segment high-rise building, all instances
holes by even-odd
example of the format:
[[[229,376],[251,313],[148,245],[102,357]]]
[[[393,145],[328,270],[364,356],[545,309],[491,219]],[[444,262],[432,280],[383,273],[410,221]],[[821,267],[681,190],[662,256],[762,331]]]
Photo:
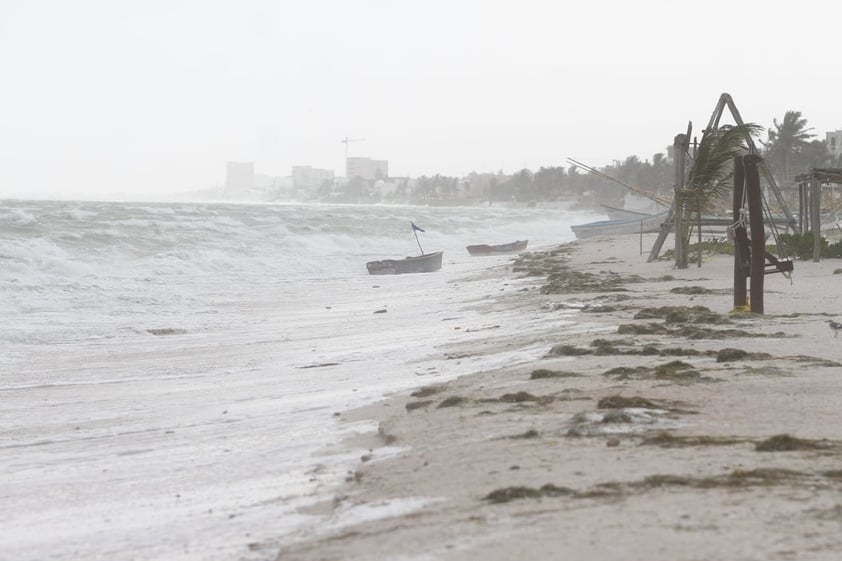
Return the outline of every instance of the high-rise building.
[[[315,191],[326,181],[332,181],[334,178],[334,171],[332,170],[314,168],[310,166],[292,166],[292,180],[294,189],[301,189],[307,191]]]
[[[346,176],[348,180],[358,177],[367,180],[388,179],[388,160],[375,160],[365,157],[348,157],[346,160]]]

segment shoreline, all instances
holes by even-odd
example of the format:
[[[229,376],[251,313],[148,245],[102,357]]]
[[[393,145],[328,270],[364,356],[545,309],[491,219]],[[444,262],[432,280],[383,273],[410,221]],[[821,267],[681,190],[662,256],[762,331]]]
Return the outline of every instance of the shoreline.
[[[670,260],[647,263],[636,236],[580,240],[549,252],[526,253],[513,277],[533,276],[536,287],[510,295],[508,304],[528,314],[566,313],[580,308],[576,322],[558,332],[525,332],[514,338],[453,345],[444,351],[455,360],[488,351],[488,344],[516,349],[546,345],[545,358],[489,372],[477,372],[342,414],[343,422],[377,421],[379,434],[362,435],[346,445],[363,453],[332,501],[308,510],[324,519],[324,530],[260,548],[279,547],[278,560],[423,559],[581,559],[835,559],[842,548],[842,416],[836,396],[842,394],[842,345],[825,321],[835,318],[834,261],[796,262],[792,285],[780,275],[766,276],[765,315],[732,314],[733,257],[721,255],[707,256],[702,267],[675,271]],[[372,515],[353,525],[340,524],[344,513],[370,511]],[[644,237],[644,250],[651,246],[652,235]]]

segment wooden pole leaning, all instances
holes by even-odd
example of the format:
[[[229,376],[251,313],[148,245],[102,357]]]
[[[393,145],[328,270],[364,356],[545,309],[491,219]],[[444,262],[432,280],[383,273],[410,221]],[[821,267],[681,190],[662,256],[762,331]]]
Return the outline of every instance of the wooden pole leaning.
[[[674,251],[675,263],[675,268],[682,269],[687,268],[687,257],[685,253],[684,232],[684,221],[687,219],[684,207],[682,193],[685,186],[684,183],[686,159],[686,151],[689,140],[689,136],[682,134],[677,134],[674,140],[674,163],[675,167],[674,186],[675,193],[674,200],[674,229],[675,247]]]

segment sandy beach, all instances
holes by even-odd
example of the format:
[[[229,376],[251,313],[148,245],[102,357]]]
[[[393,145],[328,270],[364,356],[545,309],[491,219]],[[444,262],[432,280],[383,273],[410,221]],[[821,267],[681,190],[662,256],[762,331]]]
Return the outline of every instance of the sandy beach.
[[[456,345],[441,351],[456,362],[495,348],[546,345],[545,358],[511,368],[477,373],[400,395],[364,409],[340,413],[341,422],[376,421],[379,431],[346,443],[361,458],[333,499],[308,511],[324,519],[321,529],[276,543],[254,544],[261,552],[278,551],[277,560],[504,560],[519,559],[660,560],[837,560],[842,554],[842,344],[826,321],[838,318],[838,261],[796,262],[792,281],[779,274],[766,275],[765,315],[733,314],[733,257],[707,254],[702,265],[676,271],[671,260],[645,263],[654,236],[644,236],[642,256],[638,236],[582,240],[550,251],[527,254],[500,279],[528,277],[534,285],[509,294],[502,305],[517,307],[524,314],[551,314],[581,308],[569,330],[523,332],[519,337]],[[371,519],[350,525],[340,523],[345,513],[371,510]],[[382,516],[394,504],[415,506]]]

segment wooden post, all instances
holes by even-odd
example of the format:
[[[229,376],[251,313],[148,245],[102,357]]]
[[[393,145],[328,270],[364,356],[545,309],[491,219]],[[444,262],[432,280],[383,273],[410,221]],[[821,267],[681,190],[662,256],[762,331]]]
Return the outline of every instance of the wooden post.
[[[821,226],[820,207],[821,203],[820,184],[819,180],[813,172],[811,179],[811,207],[810,207],[814,241],[813,254],[813,262],[819,262],[821,257]]]
[[[798,184],[799,208],[798,229],[798,233],[803,235],[807,230],[807,219],[805,215],[808,207],[807,202],[806,184],[801,180]]]
[[[643,219],[641,219],[640,224],[640,236],[639,240],[640,250],[640,255],[643,255],[643,223],[644,223]]]
[[[670,231],[674,216],[675,206],[675,200],[673,200],[666,217],[661,224],[659,233],[647,259],[647,262],[652,262],[657,258]]]
[[[685,168],[686,156],[686,148],[689,140],[687,136],[683,134],[677,134],[674,139],[674,159],[675,165],[674,188],[675,192],[674,201],[674,207],[675,267],[679,269],[687,268],[687,257],[685,254],[685,246],[683,236],[683,224],[686,218],[684,206],[680,194],[684,187]]]
[[[744,190],[744,177],[743,156],[737,156],[734,161],[734,181],[732,210],[735,224],[734,231],[735,252],[734,259],[734,309],[745,306],[747,302],[746,283],[746,277],[744,265],[747,260],[747,256],[743,254],[743,248],[747,246],[747,237],[745,225],[741,220],[741,214]]]
[[[764,228],[762,195],[760,187],[758,165],[761,160],[759,156],[752,154],[743,157],[745,172],[745,187],[747,194],[749,213],[751,240],[750,298],[751,313],[764,314],[764,302],[765,254],[765,232]]]
[[[698,241],[697,246],[698,250],[697,255],[697,265],[699,268],[702,267],[702,210],[700,205],[698,211],[697,221],[698,235]]]

